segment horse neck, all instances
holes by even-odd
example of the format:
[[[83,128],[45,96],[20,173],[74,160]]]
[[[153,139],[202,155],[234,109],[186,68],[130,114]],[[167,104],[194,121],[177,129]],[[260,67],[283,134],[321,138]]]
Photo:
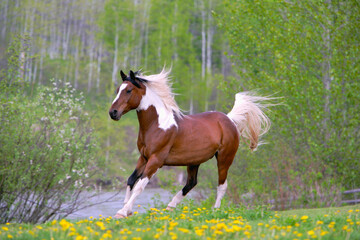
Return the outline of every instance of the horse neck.
[[[146,93],[143,97],[137,110],[138,117],[140,128],[145,131],[152,127],[161,129],[165,131],[173,126],[177,126],[175,119],[174,113],[166,108],[163,102],[151,89],[147,89]]]
[[[137,113],[140,129],[142,131],[147,131],[151,128],[157,127],[158,125],[158,115],[156,110],[154,106],[151,106],[145,110],[138,110]]]

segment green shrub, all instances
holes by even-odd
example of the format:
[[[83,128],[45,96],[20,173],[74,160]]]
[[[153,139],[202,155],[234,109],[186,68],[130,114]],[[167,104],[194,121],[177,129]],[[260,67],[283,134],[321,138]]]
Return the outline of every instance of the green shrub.
[[[79,206],[82,189],[96,169],[96,163],[95,154],[97,149],[95,139],[89,126],[89,115],[82,110],[84,103],[82,95],[76,95],[75,90],[70,84],[52,80],[53,87],[40,87],[37,95],[32,98],[23,93],[6,95],[2,92],[0,107],[0,154],[1,158],[0,171],[0,223],[14,221],[23,222],[43,222],[61,214],[66,216],[71,213]]]

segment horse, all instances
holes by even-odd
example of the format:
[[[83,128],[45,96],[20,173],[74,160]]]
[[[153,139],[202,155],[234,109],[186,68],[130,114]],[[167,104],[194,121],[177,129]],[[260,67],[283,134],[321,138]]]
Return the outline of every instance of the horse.
[[[120,71],[122,83],[117,89],[117,93],[109,110],[110,118],[118,122],[122,116],[131,110],[136,109],[139,125],[137,145],[140,154],[135,169],[128,179],[123,208],[116,213],[115,218],[123,218],[131,215],[134,202],[144,189],[153,175],[163,166],[187,166],[187,178],[186,185],[172,199],[166,209],[171,210],[175,208],[187,194],[197,183],[197,177],[199,166],[215,156],[217,160],[218,174],[218,181],[217,194],[214,208],[219,208],[227,188],[227,174],[236,154],[241,138],[248,144],[251,150],[255,150],[259,142],[259,137],[270,129],[270,121],[264,112],[266,105],[262,103],[270,98],[257,96],[249,92],[243,92],[235,94],[235,103],[231,111],[227,114],[216,111],[205,112],[191,115],[184,115],[175,101],[169,78],[170,70],[164,69],[158,74],[146,75],[130,70],[129,76]]]

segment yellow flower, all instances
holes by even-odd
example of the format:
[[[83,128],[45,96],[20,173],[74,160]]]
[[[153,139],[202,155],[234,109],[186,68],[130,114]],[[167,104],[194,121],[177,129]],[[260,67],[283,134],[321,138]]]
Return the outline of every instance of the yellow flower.
[[[5,231],[8,231],[8,228],[7,227],[3,227],[1,228]]]
[[[109,230],[101,236],[103,237],[101,238],[105,238],[103,239],[108,238],[112,238],[112,235],[110,230]]]
[[[100,227],[101,230],[105,230],[106,229],[103,222],[97,221],[95,224]]]
[[[250,230],[252,229],[251,225],[245,225],[245,229]]]
[[[247,236],[250,236],[252,234],[250,232],[246,231],[243,233]]]
[[[309,235],[314,235],[316,233],[312,230],[311,230],[306,233]]]
[[[265,224],[261,223],[258,223],[258,226],[263,226]]]
[[[13,237],[10,233],[9,235],[8,233],[7,238],[12,239]]]
[[[224,232],[218,230],[214,231],[215,236],[216,234],[220,235],[224,234],[222,233]]]
[[[318,225],[322,225],[323,223],[324,222],[319,220],[315,223]]]
[[[309,217],[305,215],[300,218],[302,220],[307,220]]]
[[[184,233],[189,233],[190,231],[188,229],[182,228],[178,228],[178,230]]]
[[[86,240],[87,238],[87,237],[80,235],[79,235],[74,239],[77,240]]]
[[[59,223],[62,228],[63,231],[65,231],[72,225],[64,219],[62,219]]]
[[[236,231],[241,231],[242,229],[242,228],[236,225],[233,225],[233,229]]]
[[[352,213],[353,211],[354,210],[349,210],[348,213]]]
[[[161,236],[159,235],[158,233],[154,235],[154,238],[157,239]]]
[[[329,233],[328,231],[321,231],[320,235],[323,236]]]

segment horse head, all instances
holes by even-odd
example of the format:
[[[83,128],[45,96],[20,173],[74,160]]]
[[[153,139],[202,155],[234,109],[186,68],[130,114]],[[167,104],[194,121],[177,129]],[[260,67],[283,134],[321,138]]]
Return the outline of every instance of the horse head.
[[[121,71],[120,72],[121,77],[124,82],[118,87],[117,91],[117,95],[114,100],[109,110],[109,114],[112,119],[116,121],[120,119],[122,115],[126,114],[129,111],[138,107],[141,101],[142,97],[146,92],[146,87],[144,84],[146,80],[136,76],[138,72],[134,73],[131,69],[129,76],[128,76]]]

